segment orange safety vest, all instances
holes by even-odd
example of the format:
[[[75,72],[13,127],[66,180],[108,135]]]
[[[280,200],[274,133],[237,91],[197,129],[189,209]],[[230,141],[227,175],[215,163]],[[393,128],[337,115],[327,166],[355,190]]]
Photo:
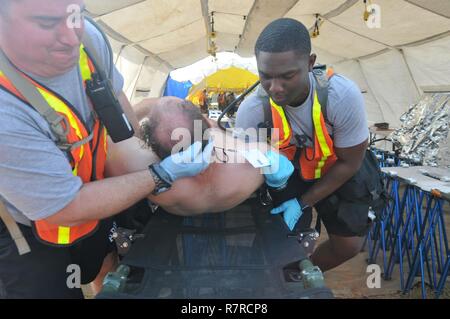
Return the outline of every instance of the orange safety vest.
[[[67,151],[72,169],[73,175],[78,176],[86,183],[104,178],[104,170],[107,152],[107,130],[96,117],[93,129],[93,136],[91,140],[85,143],[72,148]],[[98,220],[91,221],[77,226],[63,226],[49,223],[44,220],[32,221],[33,229],[37,238],[47,244],[64,247],[72,244],[90,235],[97,230]],[[78,143],[89,138],[90,133],[75,109],[70,103],[62,98],[56,93],[23,74],[23,76],[33,84],[51,107],[59,114],[65,118],[68,128],[63,124],[64,129],[67,130],[67,142],[71,144]],[[84,87],[86,87],[86,81],[92,79],[92,73],[96,72],[94,64],[81,44],[79,65],[83,81]],[[0,69],[0,86],[5,90],[32,107],[19,91],[18,91],[6,77]]]
[[[314,90],[314,100],[312,109],[313,133],[314,144],[313,147],[305,147],[300,149],[299,165],[301,177],[305,180],[315,180],[321,178],[337,160],[334,149],[333,142],[326,127],[324,118],[316,90]],[[278,129],[278,137],[275,130],[271,135],[272,144],[282,152],[289,160],[293,161],[298,148],[295,144],[291,144],[292,130],[283,108],[270,99],[271,110],[272,114],[273,128]]]

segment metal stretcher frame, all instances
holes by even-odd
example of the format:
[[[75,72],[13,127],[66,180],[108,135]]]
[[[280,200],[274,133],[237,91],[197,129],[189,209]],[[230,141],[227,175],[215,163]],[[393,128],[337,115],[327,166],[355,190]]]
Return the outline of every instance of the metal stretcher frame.
[[[187,298],[191,299],[204,298],[261,298],[333,298],[331,291],[323,285],[323,275],[316,272],[307,263],[299,264],[298,261],[308,261],[307,255],[295,236],[291,236],[281,216],[270,214],[268,207],[262,206],[257,198],[251,198],[228,212],[187,217],[175,216],[161,210],[156,212],[143,231],[145,237],[136,241],[121,262],[120,269],[130,268],[110,275],[118,280],[109,280],[97,298]]]

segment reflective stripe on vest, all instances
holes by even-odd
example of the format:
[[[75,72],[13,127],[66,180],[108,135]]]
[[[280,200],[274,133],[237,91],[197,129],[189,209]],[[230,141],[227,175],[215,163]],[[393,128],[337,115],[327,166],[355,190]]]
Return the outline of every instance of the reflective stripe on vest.
[[[277,133],[272,132],[272,141],[275,145],[275,147],[282,148],[286,147],[286,141],[289,145],[292,135],[292,132],[288,121],[285,115],[285,113],[282,107],[278,105],[270,98],[270,104],[272,109],[272,113],[273,123],[275,129],[280,128]],[[275,115],[279,114],[279,116]]]
[[[318,179],[324,175],[337,159],[334,150],[333,142],[326,127],[324,117],[322,113],[322,109],[318,99],[317,92],[314,90],[314,100],[312,110],[312,118],[314,130],[314,147],[306,147],[301,149],[301,154],[299,159],[300,173],[305,180],[311,180]],[[287,156],[290,160],[294,160],[295,152],[297,148],[291,141],[292,135],[292,130],[282,107],[278,105],[270,98],[272,113],[273,127],[279,130],[279,139],[273,141],[274,147],[279,147],[280,151]]]
[[[106,130],[96,117],[94,124],[93,131],[93,137],[91,141],[70,150],[71,164],[73,175],[80,177],[84,183],[103,178],[107,151],[107,134]],[[43,220],[39,220],[32,223],[34,232],[39,239],[47,244],[59,246],[65,246],[70,245],[93,233],[97,229],[98,221],[91,221],[80,225],[68,227],[51,224]],[[65,117],[69,126],[68,130],[67,139],[68,143],[73,144],[81,141],[89,136],[89,131],[70,104],[62,99],[54,92],[23,74],[24,78],[28,79],[34,85],[50,106],[61,115]],[[80,54],[79,65],[84,87],[87,80],[91,79],[95,69],[94,65],[81,44],[80,49]],[[11,83],[0,70],[0,85],[7,91],[28,104],[29,104],[16,88]]]

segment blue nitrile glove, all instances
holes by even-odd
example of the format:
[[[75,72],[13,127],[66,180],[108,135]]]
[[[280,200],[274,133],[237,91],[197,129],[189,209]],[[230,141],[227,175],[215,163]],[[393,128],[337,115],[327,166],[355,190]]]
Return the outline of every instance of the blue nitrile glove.
[[[198,141],[191,145],[187,150],[170,156],[161,161],[159,165],[169,176],[172,182],[180,178],[194,176],[199,174],[209,166],[211,162],[211,157],[214,145],[211,139],[202,152],[202,144]]]
[[[292,174],[294,170],[294,167],[287,157],[281,154],[271,151],[269,151],[266,155],[269,160],[271,165],[263,168],[263,172],[267,185],[273,188],[282,188],[286,185],[289,178]]]
[[[290,230],[291,231],[293,230],[298,220],[299,220],[303,213],[301,206],[296,198],[294,198],[284,202],[279,206],[271,210],[271,214],[276,214],[283,213],[283,218],[286,224]]]

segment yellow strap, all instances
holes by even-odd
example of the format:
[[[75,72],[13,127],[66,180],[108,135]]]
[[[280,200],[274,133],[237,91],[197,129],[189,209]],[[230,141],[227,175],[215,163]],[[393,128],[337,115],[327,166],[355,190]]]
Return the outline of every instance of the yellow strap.
[[[58,98],[53,95],[42,89],[38,88],[39,91],[44,98],[51,107],[57,112],[62,113],[66,115],[69,121],[70,126],[75,129],[75,131],[79,139],[82,140],[83,138],[81,131],[74,116],[72,112],[65,103]],[[84,46],[82,44],[80,47],[80,56],[79,65],[82,77],[84,81],[91,79],[91,73],[88,62],[88,56],[84,50]],[[80,145],[80,159],[83,158],[85,149],[84,150],[84,145]]]
[[[321,123],[321,106],[319,102],[317,93],[315,90],[314,93],[313,116],[314,125],[314,129],[323,155],[327,157],[331,155],[331,151],[327,144],[326,140]]]
[[[315,170],[315,179],[317,179],[321,177],[321,175],[322,169],[325,164],[326,161],[328,157],[326,156],[325,156],[321,158],[321,159],[317,164],[317,166]]]
[[[58,98],[44,90],[38,87],[38,90],[50,106],[56,111],[64,114],[68,118],[69,124],[75,131],[79,139],[83,139],[82,133],[72,112],[67,105]],[[80,145],[80,160],[84,154],[84,145]]]
[[[283,138],[282,142],[281,140],[277,142],[277,146],[279,146],[285,142],[290,135],[291,133],[291,129],[288,121],[285,115],[285,113],[282,107],[278,105],[270,98],[270,103],[273,108],[277,111],[282,120],[283,130]]]
[[[47,102],[54,110],[67,116],[70,125],[75,129],[77,135],[81,140],[83,137],[81,131],[77,124],[77,122],[72,112],[64,102],[52,94],[43,89],[39,88],[38,89],[39,91],[44,98]]]
[[[60,226],[58,228],[58,244],[69,244],[70,242],[70,227]]]
[[[102,132],[104,135],[104,141],[103,145],[105,153],[107,153],[107,147],[108,149],[107,140],[107,135],[108,133],[106,127],[104,127],[102,131]]]
[[[79,167],[78,163],[80,162],[76,162],[75,165],[74,170],[73,168],[72,172],[74,176],[78,176],[78,165]]]
[[[80,56],[79,65],[83,81],[89,80],[92,79],[92,74],[90,68],[89,69],[88,57],[85,51],[84,52],[84,47],[82,44],[80,47]]]
[[[321,170],[320,168],[316,168],[315,170],[315,174],[314,178],[317,179],[319,179],[321,176]]]

